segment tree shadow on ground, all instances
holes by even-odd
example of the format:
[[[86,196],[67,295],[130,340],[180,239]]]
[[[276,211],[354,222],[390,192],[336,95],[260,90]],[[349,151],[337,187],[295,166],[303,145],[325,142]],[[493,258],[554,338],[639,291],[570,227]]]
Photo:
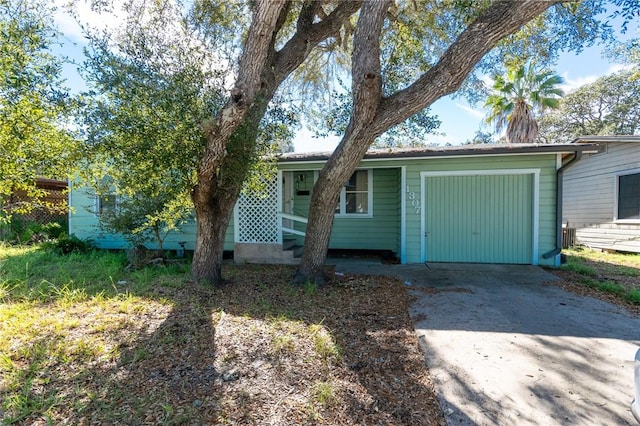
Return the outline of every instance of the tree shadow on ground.
[[[189,282],[167,286],[155,285],[146,295],[150,302],[162,300],[165,305],[151,304],[160,310],[134,314],[128,330],[120,330],[110,363],[90,359],[73,375],[68,366],[58,365],[45,385],[47,392],[58,396],[57,405],[50,410],[52,422],[64,421],[76,424],[342,424],[439,425],[444,423],[407,311],[408,301],[406,293],[398,280],[377,277],[337,276],[327,288],[292,287],[287,283],[293,268],[244,265],[225,267],[226,285],[221,288],[209,288]],[[37,418],[30,416],[23,423],[38,423]]]
[[[471,417],[473,422],[492,424],[633,424],[629,406],[632,399],[633,356],[639,343],[638,332],[640,321],[617,306],[564,291],[553,285],[518,281],[507,274],[488,274],[481,280],[474,276],[455,276],[445,270],[441,275],[446,275],[443,283],[431,282],[432,287],[415,289],[417,300],[412,307],[417,329],[424,337],[421,341],[427,355],[428,364],[438,387],[446,390],[439,392],[445,411],[449,403],[455,412],[446,414],[451,422],[463,424]]]

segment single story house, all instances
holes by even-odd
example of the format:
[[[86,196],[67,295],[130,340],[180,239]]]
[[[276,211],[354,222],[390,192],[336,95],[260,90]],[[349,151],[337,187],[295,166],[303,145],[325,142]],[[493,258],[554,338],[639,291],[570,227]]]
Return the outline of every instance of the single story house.
[[[640,253],[640,136],[583,136],[574,141],[577,145],[597,143],[602,148],[597,152],[584,154],[581,160],[567,170],[564,176],[563,223],[569,229],[575,229],[576,243],[594,248],[619,251]]]
[[[562,173],[567,163],[599,149],[594,143],[550,145],[525,144],[513,145],[475,145],[370,151],[344,186],[336,209],[329,249],[386,250],[394,252],[402,263],[443,262],[460,262],[559,265],[562,228],[560,204]],[[329,154],[293,154],[284,154],[279,160],[277,176],[269,181],[265,192],[259,196],[245,194],[240,197],[227,233],[225,250],[233,250],[236,261],[296,263],[291,245],[304,245],[304,235],[314,183]],[[118,236],[97,234],[96,227],[100,210],[114,207],[113,197],[103,200],[92,195],[84,188],[72,188],[69,201],[75,212],[70,217],[70,232],[81,238],[92,238],[102,248],[126,248],[126,243]],[[187,224],[181,233],[170,234],[165,243],[167,249],[178,249],[181,243],[188,251],[194,248],[196,224]]]

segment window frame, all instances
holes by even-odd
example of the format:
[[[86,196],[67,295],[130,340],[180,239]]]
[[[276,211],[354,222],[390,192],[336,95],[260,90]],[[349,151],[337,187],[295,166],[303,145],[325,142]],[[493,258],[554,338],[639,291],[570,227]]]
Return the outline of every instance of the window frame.
[[[354,174],[360,171],[367,171],[367,213],[346,213],[346,186],[343,185],[334,217],[339,218],[373,218],[373,169],[369,168],[365,169],[355,169]],[[353,175],[349,178],[353,177]]]
[[[615,181],[614,194],[614,223],[631,224],[640,224],[640,218],[633,218],[629,219],[623,218],[619,218],[619,207],[620,185],[620,177],[623,176],[636,175],[640,175],[640,168],[634,169],[616,173],[614,183]]]
[[[110,197],[109,198],[113,197],[114,201],[113,209],[113,213],[117,214],[119,206],[119,197],[116,193],[108,192],[110,193],[99,194],[95,194],[94,203],[94,214],[99,217],[105,213],[102,210],[102,198]]]

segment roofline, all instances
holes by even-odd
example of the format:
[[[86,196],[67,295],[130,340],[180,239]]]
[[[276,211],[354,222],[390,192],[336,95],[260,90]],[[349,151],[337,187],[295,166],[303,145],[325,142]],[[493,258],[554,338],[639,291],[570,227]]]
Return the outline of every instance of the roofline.
[[[640,142],[640,135],[629,135],[609,136],[587,135],[578,137],[571,142],[572,144],[597,143],[622,142]]]
[[[68,182],[63,180],[37,177],[36,180],[36,184],[38,188],[47,189],[63,189],[68,187]]]
[[[401,150],[397,151],[389,150],[371,151],[366,153],[362,161],[383,160],[420,159],[461,157],[476,156],[502,156],[527,154],[531,155],[552,153],[567,154],[578,152],[599,152],[599,146],[595,143],[554,144],[526,145],[521,146],[513,144],[487,147],[479,144],[478,148],[467,146],[460,148],[440,148],[412,150]],[[296,157],[278,157],[278,163],[305,163],[327,161],[332,152],[301,154]]]

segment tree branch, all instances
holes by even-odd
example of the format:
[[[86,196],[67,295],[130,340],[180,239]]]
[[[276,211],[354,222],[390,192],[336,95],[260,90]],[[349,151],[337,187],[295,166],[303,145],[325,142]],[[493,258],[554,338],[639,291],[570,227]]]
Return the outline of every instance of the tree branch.
[[[232,93],[232,101],[238,103],[238,97],[245,97],[251,104],[260,87],[260,76],[267,63],[267,59],[271,53],[271,43],[277,31],[277,25],[287,4],[286,0],[257,0],[250,29],[239,64],[238,77]]]
[[[301,9],[297,23],[297,33],[303,32],[313,25],[313,21],[318,11],[322,5],[322,1],[312,0],[306,0],[303,5]]]
[[[556,3],[558,1],[539,1],[535,0],[517,1],[502,0],[494,3],[464,30],[442,56],[436,65],[426,72],[408,87],[383,100],[371,132],[376,136],[430,105],[440,98],[454,92],[458,89],[479,60],[503,38],[512,33]]]
[[[380,34],[387,10],[390,4],[390,0],[370,0],[363,4],[354,39],[354,50],[352,58],[352,75],[353,109],[350,126],[355,123],[367,126],[374,117],[382,96],[382,81],[380,57]]]
[[[277,82],[281,82],[304,61],[312,49],[321,41],[337,33],[345,21],[354,13],[359,9],[362,4],[361,0],[355,1],[345,0],[338,5],[326,18],[316,23],[313,23],[313,18],[318,10],[319,4],[314,8],[306,3],[298,20],[296,33],[293,35],[276,55],[274,63],[274,74]],[[311,9],[314,9],[314,15],[308,20],[308,15]]]
[[[287,4],[286,0],[256,0],[250,29],[239,64],[238,77],[232,90],[230,99],[215,118],[203,123],[203,129],[207,139],[207,144],[199,165],[198,176],[199,185],[205,182],[211,182],[214,178],[216,169],[226,154],[225,144],[230,136],[244,119],[253,104],[262,84],[262,74],[267,65],[268,60],[273,54],[272,42],[277,31],[277,25]]]

